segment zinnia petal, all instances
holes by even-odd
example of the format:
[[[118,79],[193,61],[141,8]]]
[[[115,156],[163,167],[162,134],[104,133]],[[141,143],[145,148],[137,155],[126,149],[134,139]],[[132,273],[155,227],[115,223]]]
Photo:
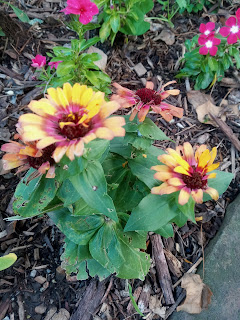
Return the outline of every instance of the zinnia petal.
[[[191,193],[192,196],[194,201],[197,203],[202,203],[203,201],[203,190],[201,189],[197,189],[199,190],[192,190]]]
[[[190,195],[190,189],[186,188],[184,188],[180,190],[178,201],[180,205],[184,205],[188,202]]]
[[[209,187],[204,191],[207,193],[211,196],[211,198],[215,199],[213,200],[218,200],[219,196],[218,191],[216,189]]]

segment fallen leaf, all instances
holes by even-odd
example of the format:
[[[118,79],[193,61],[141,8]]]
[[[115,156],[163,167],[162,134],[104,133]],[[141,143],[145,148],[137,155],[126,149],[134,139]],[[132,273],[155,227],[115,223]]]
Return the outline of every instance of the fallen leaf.
[[[105,70],[107,63],[107,58],[108,58],[106,54],[101,50],[93,46],[92,46],[88,49],[87,53],[91,54],[92,53],[98,53],[101,57],[101,59],[97,61],[94,61],[94,64],[99,67],[102,71],[106,71]]]
[[[192,104],[197,113],[198,120],[202,123],[206,124],[210,124],[214,126],[218,126],[217,125],[211,118],[209,114],[211,113],[217,117],[221,114],[221,120],[226,121],[226,115],[222,114],[223,108],[221,107],[217,107],[213,102],[210,96],[207,95],[198,91],[197,91],[192,90],[187,92],[188,101]]]
[[[149,304],[149,309],[155,314],[163,318],[165,317],[166,313],[166,307],[162,306],[161,299],[158,295],[154,295],[150,297]]]
[[[181,285],[182,288],[186,289],[186,298],[183,304],[178,307],[177,306],[177,311],[184,311],[191,314],[200,314],[203,309],[207,309],[209,304],[210,304],[211,300],[212,293],[208,286],[203,283],[199,275],[197,274],[187,274],[187,273],[183,276],[182,280]]]

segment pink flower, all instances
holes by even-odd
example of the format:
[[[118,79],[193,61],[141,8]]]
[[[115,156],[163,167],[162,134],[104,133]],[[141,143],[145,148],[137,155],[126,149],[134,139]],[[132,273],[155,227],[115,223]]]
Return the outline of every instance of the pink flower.
[[[58,65],[62,62],[64,61],[56,61],[54,62],[49,62],[48,64],[51,68],[52,70],[54,66],[55,69],[57,69]]]
[[[122,108],[126,108],[133,107],[131,115],[129,119],[132,121],[135,117],[137,115],[140,122],[144,121],[146,116],[151,109],[156,113],[160,114],[168,122],[172,120],[174,116],[180,118],[183,116],[183,109],[174,106],[163,101],[171,95],[177,95],[181,92],[178,89],[164,90],[165,87],[177,81],[171,81],[162,86],[162,88],[158,91],[153,90],[154,86],[152,82],[148,81],[146,84],[146,88],[141,88],[135,91],[126,88],[114,82],[113,85],[117,90],[117,94],[112,94],[111,100],[119,103]]]
[[[46,65],[46,57],[45,57],[41,55],[35,55],[37,56],[33,59],[32,60],[33,63],[30,65],[32,66],[38,69],[39,69]]]
[[[64,12],[67,16],[67,14],[73,14],[80,15],[79,20],[82,24],[86,25],[87,24],[92,20],[93,16],[94,15],[98,14],[99,11],[97,5],[89,0],[67,0],[67,7],[64,9],[60,11]]]
[[[237,42],[240,37],[240,7],[236,12],[236,17],[233,17],[233,16],[228,19],[227,20],[225,24],[229,27],[222,27],[219,32],[223,37],[227,37],[228,36],[227,40],[228,44],[233,44]]]
[[[211,22],[208,22],[206,25],[202,23],[200,26],[199,30],[202,34],[203,32],[203,35],[208,36],[211,34],[214,34],[215,23]]]
[[[207,37],[203,35],[200,36],[198,40],[199,45],[203,45],[204,46],[199,49],[199,53],[203,55],[207,55],[209,52],[211,56],[215,56],[217,52],[218,49],[216,45],[219,45],[221,41],[220,39],[216,38],[214,38],[214,34],[211,34],[211,35]]]

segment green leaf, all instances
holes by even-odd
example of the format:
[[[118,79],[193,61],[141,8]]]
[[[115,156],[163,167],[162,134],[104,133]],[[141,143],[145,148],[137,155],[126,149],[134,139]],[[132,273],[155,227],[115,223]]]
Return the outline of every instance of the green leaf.
[[[138,126],[138,129],[141,134],[146,137],[150,139],[159,140],[171,140],[171,139],[167,137],[161,129],[156,126],[156,125],[150,118],[146,117],[143,123]]]
[[[176,198],[176,203],[179,210],[190,220],[195,223],[196,223],[195,217],[195,213],[194,209],[195,207],[195,203],[192,197],[190,195],[189,201],[184,205],[180,205],[178,201],[178,194],[180,193],[177,193]]]
[[[208,63],[211,70],[213,71],[217,71],[218,69],[218,62],[215,58],[211,57],[208,58]]]
[[[32,180],[27,184],[26,183],[28,177],[36,170],[30,169],[24,178],[20,182],[17,187],[15,193],[15,200],[13,204],[13,209],[15,213],[20,215],[23,217],[31,217],[42,213],[43,210],[54,197],[59,187],[59,183],[53,179],[48,179],[43,176],[41,178],[37,178]]]
[[[134,208],[124,230],[125,231],[131,231],[140,230],[149,231],[153,231],[157,230],[165,225],[171,221],[177,214],[176,205],[174,206],[170,205],[171,199],[169,195],[165,195],[161,196],[159,195],[149,194],[142,200],[136,208]]]
[[[76,66],[74,62],[72,61],[65,61],[61,62],[58,66],[58,67],[56,71],[58,77],[61,77],[69,74],[70,73],[74,73],[74,71],[76,68]]]
[[[5,36],[5,34],[0,26],[0,36]]]
[[[104,279],[110,275],[110,272],[103,268],[97,261],[93,259],[89,251],[88,245],[78,245],[72,242],[67,238],[65,240],[65,250],[61,257],[62,263],[62,267],[66,270],[67,274],[77,273],[77,280],[86,280],[89,276],[94,277],[98,274],[100,281]],[[86,269],[88,269],[89,275],[86,270]]]
[[[186,8],[187,7],[187,3],[186,0],[176,0],[177,3],[180,8]]]
[[[137,149],[142,150],[146,150],[151,146],[154,141],[153,140],[135,133],[126,133],[124,139],[124,144],[130,144]]]
[[[147,254],[132,246],[132,238],[128,237],[123,232],[120,224],[118,224],[111,222],[106,222],[97,233],[91,240],[89,246],[90,252],[93,258],[99,262],[104,268],[108,269],[111,273],[115,272],[118,277],[126,279],[138,278],[143,280],[149,269],[150,265],[150,260]],[[132,233],[132,237],[134,237],[134,233]]]
[[[110,141],[110,152],[118,154],[124,157],[131,157],[132,148],[125,141],[124,137],[115,137],[114,139]]]
[[[73,186],[69,179],[66,179],[58,190],[57,195],[57,196],[63,203],[65,207],[71,206],[74,203],[79,200],[81,196],[79,194],[75,188]]]
[[[155,186],[159,185],[159,181],[154,179],[154,175],[156,171],[149,169],[153,166],[159,164],[159,159],[158,161],[157,157],[152,156],[148,153],[144,155],[146,156],[140,155],[133,159],[128,161],[129,166],[133,174],[136,176],[147,185],[150,189]]]
[[[29,21],[29,18],[26,13],[21,10],[18,8],[10,4],[9,4],[20,21],[24,22],[25,23],[29,23],[30,19]]]
[[[157,230],[153,231],[157,234],[161,234],[160,235],[166,238],[172,237],[174,236],[174,232],[173,229],[172,224],[169,223],[162,227]]]
[[[120,15],[116,12],[111,16],[110,20],[110,24],[112,29],[114,33],[117,33],[119,31],[120,27]]]
[[[129,295],[133,306],[138,313],[143,317],[144,317],[143,313],[141,312],[137,304],[133,295],[132,294],[132,288],[130,284],[128,284],[129,290]]]
[[[224,193],[227,189],[229,185],[234,177],[235,176],[231,173],[223,171],[215,170],[213,172],[217,173],[216,178],[208,179],[208,186],[213,188],[217,190],[219,194],[220,195]],[[209,194],[204,193],[203,200],[203,201],[207,201],[212,199]]]
[[[188,217],[184,215],[181,211],[178,211],[176,216],[170,221],[173,222],[180,227],[181,227],[186,224],[186,223],[188,219]]]
[[[0,271],[4,270],[8,268],[12,265],[14,264],[14,263],[17,259],[17,258],[16,254],[12,253],[10,253],[2,257],[0,257]]]
[[[81,216],[72,216],[70,212],[67,208],[62,208],[48,213],[48,215],[53,221],[60,230],[73,242],[80,245],[86,245],[97,231],[103,224],[104,220],[103,216],[99,215]]]
[[[116,211],[112,200],[107,193],[107,185],[103,169],[100,163],[96,161],[91,161],[93,162],[88,162],[88,166],[83,172],[78,175],[71,177],[70,180],[75,188],[90,207],[94,208],[114,221],[118,220]]]
[[[109,151],[110,147],[110,142],[107,140],[100,139],[96,139],[90,142],[85,146],[85,150],[84,157],[89,160],[93,160],[97,159],[98,160],[102,157],[104,153]]]
[[[99,35],[102,43],[109,37],[111,30],[111,28],[110,21],[105,21],[102,25],[101,29],[100,27]]]
[[[78,216],[82,216],[94,214],[98,213],[96,209],[91,208],[83,199],[83,197],[73,204],[74,209],[73,211],[73,215]]]

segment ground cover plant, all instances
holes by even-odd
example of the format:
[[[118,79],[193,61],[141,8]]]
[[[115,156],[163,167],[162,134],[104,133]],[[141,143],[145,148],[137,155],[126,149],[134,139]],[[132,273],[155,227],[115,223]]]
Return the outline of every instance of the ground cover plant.
[[[139,279],[147,282],[156,259],[151,252],[154,241],[153,235],[161,236],[165,245],[190,224],[196,229],[204,217],[198,217],[199,208],[206,208],[213,203],[220,203],[235,174],[218,167],[224,161],[219,140],[212,142],[197,140],[183,133],[180,140],[177,132],[186,119],[186,106],[179,104],[183,90],[168,71],[165,76],[166,81],[158,81],[149,74],[146,81],[132,82],[130,78],[118,77],[119,63],[110,77],[94,63],[102,58],[99,54],[86,52],[91,46],[108,44],[114,58],[119,33],[125,35],[124,47],[132,38],[128,35],[143,35],[143,39],[149,40],[145,34],[150,28],[154,1],[82,1],[68,0],[59,14],[67,19],[66,25],[72,36],[66,45],[54,45],[43,52],[39,51],[31,59],[32,81],[38,85],[42,95],[30,98],[17,118],[16,129],[10,138],[5,139],[1,147],[3,170],[8,173],[13,169],[21,179],[16,188],[12,207],[13,215],[7,219],[10,224],[30,224],[34,221],[44,221],[48,216],[61,232],[60,249],[55,252],[55,261],[61,259],[61,266],[66,272],[68,279],[85,280],[95,276],[103,284],[114,276],[120,279]],[[223,63],[230,68],[239,68],[239,9],[235,9],[234,14],[230,15],[222,27],[212,22],[199,23],[201,34],[186,42],[187,53],[184,58],[185,65],[177,77],[189,77],[196,81],[195,89],[213,87],[223,78]],[[177,1],[176,17],[192,12],[200,14],[202,9],[212,5],[206,1]],[[140,303],[136,304],[136,288],[131,280],[131,285],[125,282],[125,290],[137,313],[143,316],[147,309]],[[18,258],[11,253],[4,256],[6,263],[2,268],[2,259],[0,269],[8,268]],[[133,54],[126,52],[128,62],[132,68]],[[157,1],[161,8],[167,8],[167,1]],[[192,264],[190,255],[184,258],[185,264]],[[32,235],[32,229],[28,228],[25,235]],[[150,54],[147,61],[151,67]],[[110,281],[108,293],[113,285]],[[157,315],[164,314],[162,308]],[[20,270],[16,264],[13,270]],[[135,63],[139,61],[136,53]],[[163,293],[167,305],[167,296]],[[149,17],[144,21],[146,13]]]

